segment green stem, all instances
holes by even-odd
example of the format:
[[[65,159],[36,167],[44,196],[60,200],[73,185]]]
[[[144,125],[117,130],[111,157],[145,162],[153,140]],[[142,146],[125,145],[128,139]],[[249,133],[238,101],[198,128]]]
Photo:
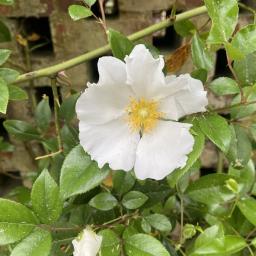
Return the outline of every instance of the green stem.
[[[239,200],[239,196],[237,194],[235,201],[229,214],[228,218],[231,218],[234,211],[236,207]]]
[[[84,62],[95,58],[105,54],[106,53],[111,50],[110,46],[109,44],[104,46],[84,54],[66,61],[52,66],[35,71],[30,72],[19,76],[15,83],[18,83],[31,80],[36,78],[48,76],[70,68],[80,64]],[[130,40],[135,41],[145,37],[155,32],[163,29],[172,25],[176,22],[188,19],[202,14],[207,12],[205,5],[200,7],[196,8],[177,15],[175,18],[175,22],[173,19],[167,19],[163,21],[156,24],[152,25],[129,36],[128,37]]]
[[[239,3],[239,7],[241,7],[241,8],[246,10],[252,13],[254,18],[254,23],[256,23],[256,11],[252,8],[251,7],[246,5],[242,3]]]
[[[62,239],[60,240],[56,240],[52,242],[53,244],[56,243],[63,243],[68,242],[75,239],[77,237],[71,237],[69,238]]]
[[[29,82],[29,93],[31,102],[31,106],[32,112],[34,112],[36,108],[37,103],[35,95],[34,86],[34,82],[35,81],[31,80]],[[32,69],[32,65],[31,61],[30,50],[28,45],[27,44],[24,48],[25,56],[26,65],[27,67],[27,71],[29,71],[29,73]]]
[[[56,133],[58,143],[58,147],[59,151],[62,151],[63,145],[62,147],[62,142],[60,132],[59,115],[58,116],[59,108],[59,100],[57,88],[56,81],[56,75],[52,77],[51,78],[51,85],[54,98],[54,117]]]
[[[181,256],[186,256],[185,252],[183,252],[183,251],[180,247],[179,252],[183,255]]]
[[[234,104],[230,106],[225,107],[211,110],[208,111],[212,112],[221,112],[232,109],[238,107],[243,106],[247,106],[252,104],[256,104],[256,100],[254,101],[246,102],[242,102]]]
[[[183,194],[181,190],[180,191],[179,183],[176,184],[177,194],[180,200],[180,242],[179,240],[180,245],[182,245],[184,241],[183,236],[184,219],[184,203]]]
[[[233,70],[232,61],[229,57],[227,51],[226,53],[227,63],[230,70],[233,76],[236,81],[240,91],[241,99],[241,103],[242,103],[246,102],[246,98],[245,98],[242,85],[234,69]]]

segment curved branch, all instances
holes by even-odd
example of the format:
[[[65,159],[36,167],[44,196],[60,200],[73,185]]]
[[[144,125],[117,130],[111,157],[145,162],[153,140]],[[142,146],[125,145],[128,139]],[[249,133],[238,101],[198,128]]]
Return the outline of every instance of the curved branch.
[[[14,83],[18,83],[27,81],[41,77],[49,76],[57,73],[63,70],[65,70],[80,64],[84,62],[100,56],[106,53],[111,50],[110,46],[109,44],[104,46],[66,61],[52,66],[34,71],[20,75]],[[172,25],[175,22],[181,21],[193,17],[200,15],[207,12],[205,5],[200,7],[196,8],[177,15],[176,14],[175,21],[172,19],[167,19],[163,21],[156,24],[152,25],[129,36],[128,37],[130,40],[135,41],[167,27]]]

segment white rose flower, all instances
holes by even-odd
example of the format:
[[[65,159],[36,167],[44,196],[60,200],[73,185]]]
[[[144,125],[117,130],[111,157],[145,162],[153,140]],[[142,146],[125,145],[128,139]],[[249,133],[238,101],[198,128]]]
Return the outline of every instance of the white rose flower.
[[[143,44],[134,47],[130,55],[125,57],[125,62],[113,57],[101,57],[98,62],[99,80],[97,84],[88,83],[88,87],[78,100],[76,106],[76,110],[79,121],[79,136],[81,145],[90,154],[92,159],[96,160],[100,168],[108,163],[111,169],[128,171],[133,169],[138,179],[150,178],[158,180],[162,179],[177,168],[184,167],[187,160],[187,155],[193,150],[194,139],[189,130],[192,124],[181,123],[177,120],[188,114],[205,111],[208,101],[201,81],[194,79],[188,74],[177,76],[163,76],[164,61],[162,56],[155,60]]]
[[[100,249],[101,244],[102,240],[102,237],[97,235],[92,231],[88,229],[84,229],[82,233],[78,236],[80,237],[72,241],[73,247],[74,247],[74,251],[73,256],[96,256]]]

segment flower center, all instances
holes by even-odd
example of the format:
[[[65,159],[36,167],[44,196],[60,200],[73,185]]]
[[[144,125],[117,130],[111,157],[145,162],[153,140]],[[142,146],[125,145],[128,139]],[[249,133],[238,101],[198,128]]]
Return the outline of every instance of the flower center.
[[[143,98],[139,99],[139,100],[132,98],[131,98],[130,102],[126,110],[128,113],[128,121],[132,129],[132,130],[139,131],[148,132],[152,130],[155,127],[158,120],[163,117],[163,113],[159,112],[158,107],[158,102],[153,100],[147,100]]]

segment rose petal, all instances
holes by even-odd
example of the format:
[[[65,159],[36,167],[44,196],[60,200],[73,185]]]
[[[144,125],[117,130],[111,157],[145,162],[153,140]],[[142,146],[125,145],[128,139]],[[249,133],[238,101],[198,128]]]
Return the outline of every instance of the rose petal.
[[[105,85],[104,86],[93,84],[88,88],[86,89],[84,93],[82,93],[78,100],[76,104],[76,110],[78,119],[83,122],[89,124],[102,124],[118,118],[124,114],[129,103],[130,97],[133,93],[129,87],[125,85],[121,86],[119,84]]]
[[[194,140],[193,136],[190,134],[189,129],[192,126],[189,124],[167,121],[159,121],[157,127],[151,132],[143,134],[143,135],[138,145],[134,170],[137,177],[140,179],[153,178],[151,179],[161,180],[177,168],[182,167],[186,164],[187,159],[187,155],[191,152],[193,148]]]
[[[99,82],[100,85],[111,85],[122,86],[126,83],[127,77],[126,72],[126,68],[125,63],[118,59],[114,57],[108,56],[104,57],[99,58],[98,62]]]
[[[104,166],[107,162],[112,170],[117,170],[121,169],[127,171],[132,169],[134,165],[135,159],[136,148],[140,138],[139,133],[132,132],[125,119],[125,117],[120,118],[116,119],[102,125],[96,125],[88,126],[86,122],[80,121],[79,126],[79,134],[80,142],[84,149],[91,155],[92,159],[96,160],[100,168]]]
[[[73,247],[74,247],[74,251],[73,255],[76,256],[96,256],[100,248],[102,241],[102,236],[95,235],[97,234],[93,232],[93,231],[85,229],[82,234],[82,236],[80,239],[76,239],[72,241]]]
[[[164,86],[165,82],[164,74],[162,70],[164,66],[164,61],[162,56],[155,60],[147,48],[144,45],[140,44],[136,45],[130,55],[125,58],[127,75],[127,83],[130,84],[138,98],[142,97],[148,99],[157,97],[157,92],[160,86]]]
[[[194,113],[207,111],[205,107],[208,105],[207,93],[204,89],[203,85],[201,81],[193,78],[188,74],[179,76],[176,80],[174,80],[169,83],[169,87],[177,89],[172,91],[175,93],[171,93],[171,95],[165,98],[161,99],[161,104],[168,106],[168,102],[170,102],[172,107],[174,99],[176,105],[177,115],[178,119],[186,115],[192,114]],[[181,89],[177,90],[179,88],[179,84]]]

